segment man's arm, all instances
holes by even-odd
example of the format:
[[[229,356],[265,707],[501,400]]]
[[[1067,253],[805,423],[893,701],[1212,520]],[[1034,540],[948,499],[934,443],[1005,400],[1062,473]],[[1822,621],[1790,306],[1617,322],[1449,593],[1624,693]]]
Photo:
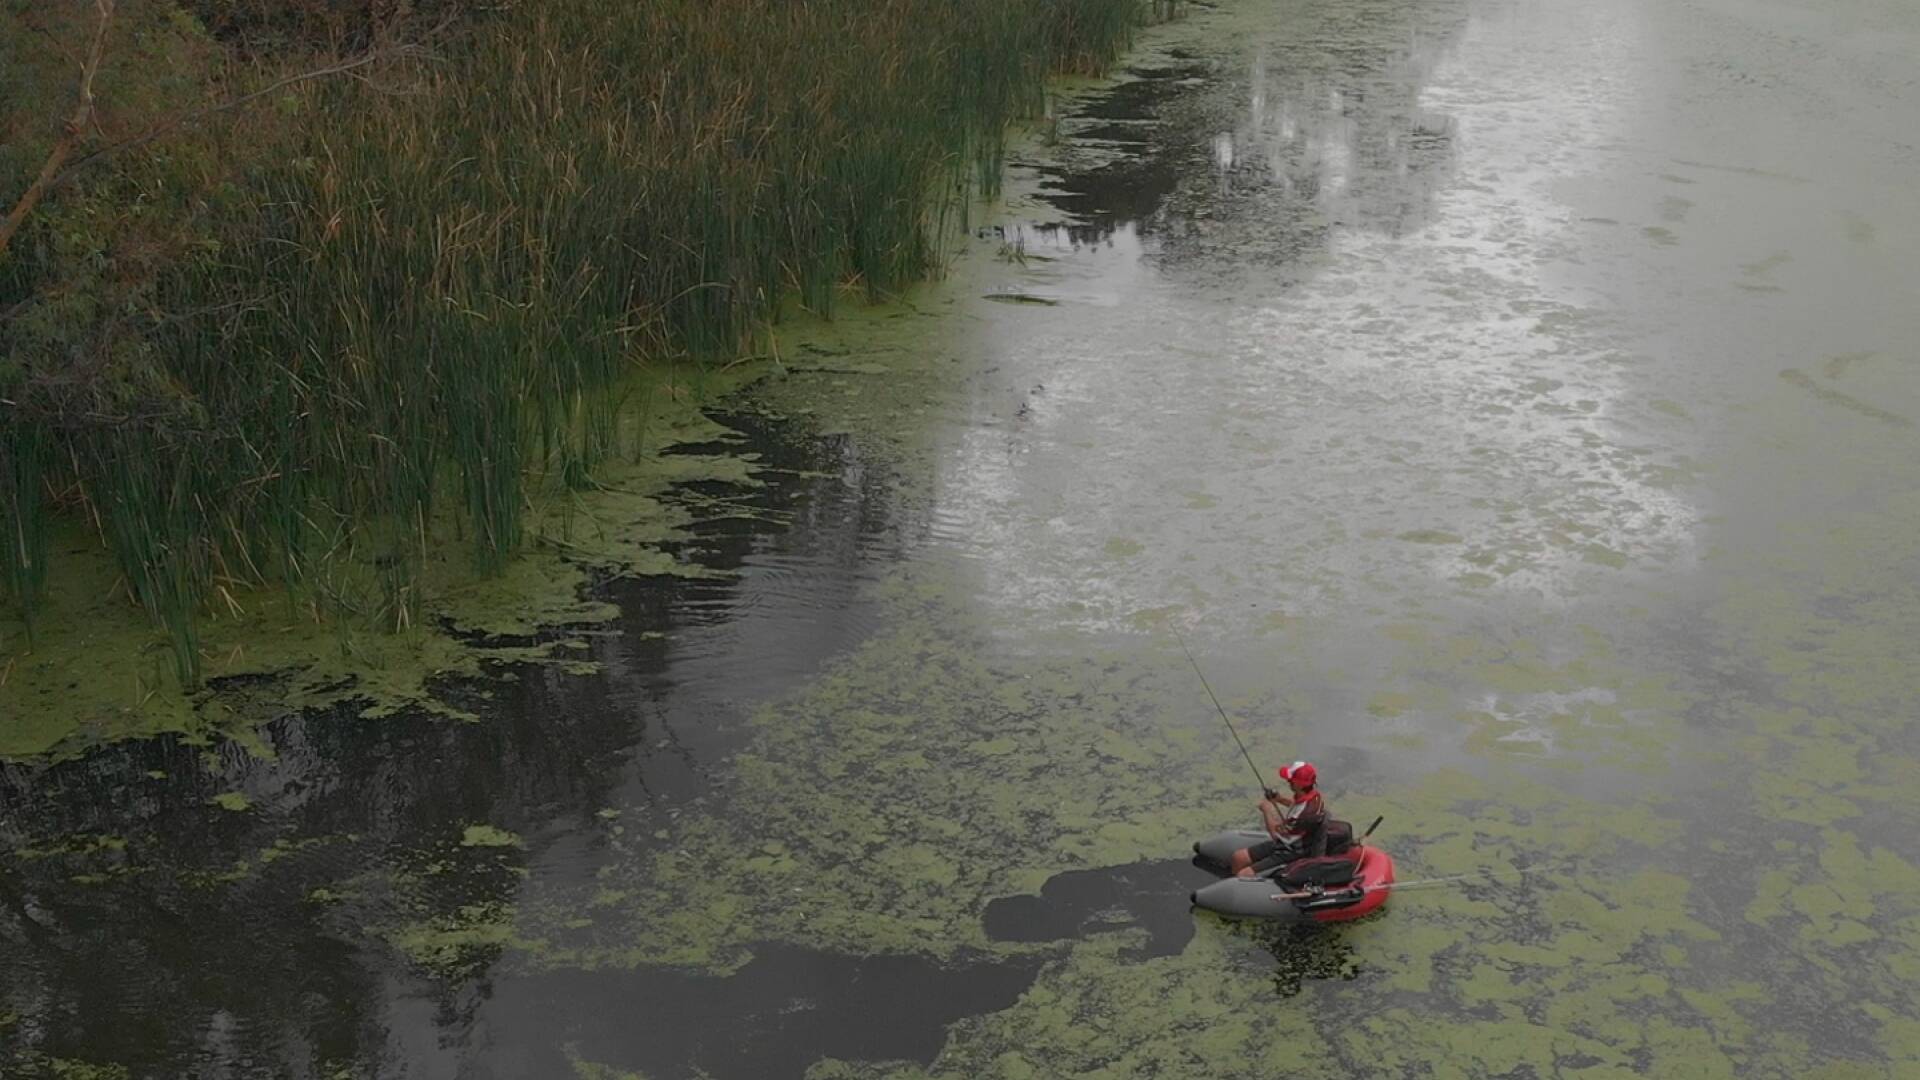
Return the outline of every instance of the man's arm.
[[[1271,837],[1278,839],[1285,833],[1285,816],[1276,803],[1284,800],[1278,798],[1261,801],[1259,805],[1265,828]]]

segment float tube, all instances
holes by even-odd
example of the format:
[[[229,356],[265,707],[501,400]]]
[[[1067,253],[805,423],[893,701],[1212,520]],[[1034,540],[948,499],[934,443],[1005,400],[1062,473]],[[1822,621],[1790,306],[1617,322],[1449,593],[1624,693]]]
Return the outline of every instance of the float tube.
[[[1195,891],[1189,898],[1195,907],[1230,916],[1292,922],[1338,922],[1361,918],[1384,905],[1395,879],[1392,859],[1384,850],[1363,842],[1380,823],[1378,818],[1365,834],[1355,840],[1351,824],[1334,820],[1328,823],[1328,855],[1296,860],[1271,873],[1255,877],[1229,877]],[[1268,837],[1262,830],[1230,830],[1193,845],[1198,858],[1222,868],[1230,864],[1234,853]]]

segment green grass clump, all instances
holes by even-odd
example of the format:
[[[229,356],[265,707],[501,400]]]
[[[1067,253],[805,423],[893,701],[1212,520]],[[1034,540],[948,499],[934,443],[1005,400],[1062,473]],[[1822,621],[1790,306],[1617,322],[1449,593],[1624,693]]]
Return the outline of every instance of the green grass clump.
[[[62,192],[0,259],[0,311],[23,304],[24,316],[0,324],[0,399],[0,583],[27,613],[44,584],[46,509],[89,515],[120,564],[128,592],[168,635],[183,685],[199,677],[194,620],[219,582],[279,582],[312,607],[402,627],[417,614],[412,568],[448,528],[471,548],[478,572],[496,571],[524,540],[523,515],[536,487],[590,487],[596,464],[619,452],[620,387],[640,364],[731,359],[752,346],[791,296],[825,316],[846,289],[877,298],[938,270],[944,241],[972,193],[997,185],[1007,122],[1037,112],[1049,70],[1097,71],[1120,53],[1144,13],[1137,0],[762,0],[553,0],[468,13],[426,58],[390,63],[372,80],[315,81],[274,94],[259,116],[135,153]],[[174,67],[221,55],[220,38],[175,12],[149,39],[176,40]],[[242,62],[261,65],[261,45],[295,31],[254,20]],[[0,193],[25,176],[29,155],[0,161]],[[132,208],[163,207],[165,226]]]

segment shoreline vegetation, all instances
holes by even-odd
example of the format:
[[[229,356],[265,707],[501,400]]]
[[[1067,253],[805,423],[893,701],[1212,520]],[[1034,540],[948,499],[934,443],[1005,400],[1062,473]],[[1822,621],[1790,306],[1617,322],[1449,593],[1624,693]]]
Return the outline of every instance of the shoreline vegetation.
[[[1103,71],[1147,19],[1168,14],[1162,0],[668,0],[637,6],[563,0],[534,4],[266,4],[243,0],[80,0],[55,6],[1,0],[0,208],[20,224],[0,256],[0,710],[0,756],[52,750],[56,731],[28,714],[63,696],[116,700],[127,724],[181,730],[220,647],[204,633],[210,619],[248,624],[249,672],[271,670],[273,623],[332,627],[349,672],[374,661],[350,642],[419,635],[446,596],[507,578],[530,538],[564,536],[580,497],[647,486],[633,473],[686,417],[685,388],[767,348],[783,310],[829,318],[842,298],[879,299],[935,274],[971,198],[996,191],[1007,125],[1042,112],[1048,75]],[[149,630],[109,647],[139,654],[135,685],[92,694],[84,664],[66,663],[29,688],[45,640],[109,608],[143,611]],[[504,590],[524,604],[538,583]]]

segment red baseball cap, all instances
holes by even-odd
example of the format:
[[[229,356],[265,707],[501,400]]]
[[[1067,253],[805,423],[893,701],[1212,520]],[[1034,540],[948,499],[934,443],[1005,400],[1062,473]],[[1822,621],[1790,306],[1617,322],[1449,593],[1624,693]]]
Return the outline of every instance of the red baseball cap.
[[[1311,788],[1317,781],[1317,771],[1313,765],[1304,761],[1296,761],[1288,765],[1280,767],[1277,771],[1280,778],[1288,783]]]

